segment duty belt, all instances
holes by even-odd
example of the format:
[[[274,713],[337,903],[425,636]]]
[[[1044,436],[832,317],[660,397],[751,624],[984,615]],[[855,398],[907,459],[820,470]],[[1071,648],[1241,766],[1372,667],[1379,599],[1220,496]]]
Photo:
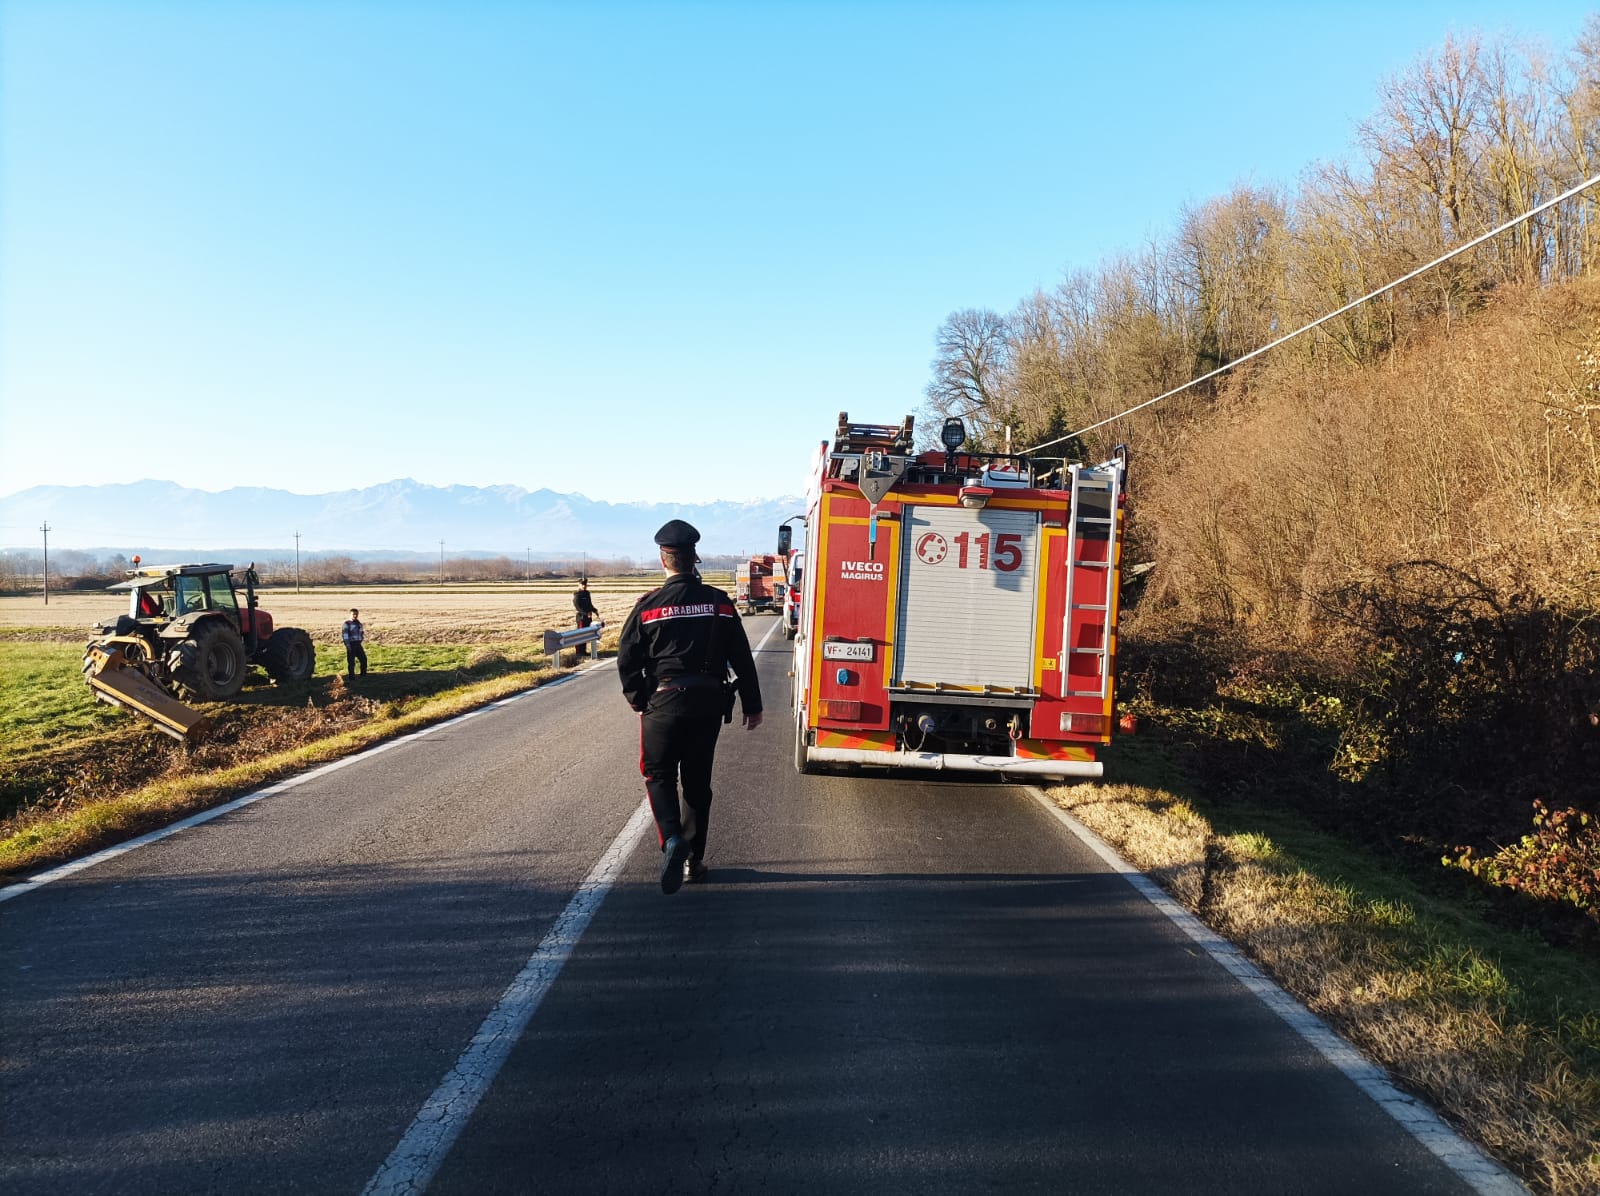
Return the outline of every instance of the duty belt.
[[[707,687],[717,684],[717,679],[710,674],[698,673],[688,673],[662,678],[659,683],[659,689],[683,689]]]

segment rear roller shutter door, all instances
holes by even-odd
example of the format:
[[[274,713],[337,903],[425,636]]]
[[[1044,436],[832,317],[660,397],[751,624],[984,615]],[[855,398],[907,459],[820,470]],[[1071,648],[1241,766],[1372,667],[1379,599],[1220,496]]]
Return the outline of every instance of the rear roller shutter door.
[[[1034,511],[907,506],[904,511],[894,683],[991,686],[1023,690],[1031,689],[1040,519]]]

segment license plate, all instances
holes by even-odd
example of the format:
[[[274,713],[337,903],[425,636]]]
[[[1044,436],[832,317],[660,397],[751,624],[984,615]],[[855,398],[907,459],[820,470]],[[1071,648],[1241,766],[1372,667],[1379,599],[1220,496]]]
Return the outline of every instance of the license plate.
[[[875,645],[871,643],[824,642],[822,650],[824,660],[860,661],[871,662],[875,657]]]

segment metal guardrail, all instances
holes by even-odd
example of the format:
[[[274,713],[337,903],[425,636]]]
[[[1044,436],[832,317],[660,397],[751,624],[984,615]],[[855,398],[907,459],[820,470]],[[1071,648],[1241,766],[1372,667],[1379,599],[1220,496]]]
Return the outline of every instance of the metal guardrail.
[[[592,644],[596,646],[595,655],[605,624],[598,621],[585,628],[575,628],[567,631],[545,630],[543,634],[544,653],[560,665],[560,655],[562,651]]]

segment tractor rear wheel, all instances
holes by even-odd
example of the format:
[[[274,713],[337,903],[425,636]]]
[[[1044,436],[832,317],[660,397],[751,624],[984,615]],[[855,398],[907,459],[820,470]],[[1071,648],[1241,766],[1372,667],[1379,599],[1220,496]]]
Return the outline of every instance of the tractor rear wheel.
[[[248,664],[245,648],[239,633],[221,618],[213,616],[192,629],[191,638],[179,642],[168,655],[168,667],[174,691],[184,701],[218,701],[233,698],[243,686]]]
[[[273,680],[280,684],[305,680],[311,676],[315,667],[315,653],[308,632],[297,628],[280,628],[272,634],[262,652],[262,663]]]

